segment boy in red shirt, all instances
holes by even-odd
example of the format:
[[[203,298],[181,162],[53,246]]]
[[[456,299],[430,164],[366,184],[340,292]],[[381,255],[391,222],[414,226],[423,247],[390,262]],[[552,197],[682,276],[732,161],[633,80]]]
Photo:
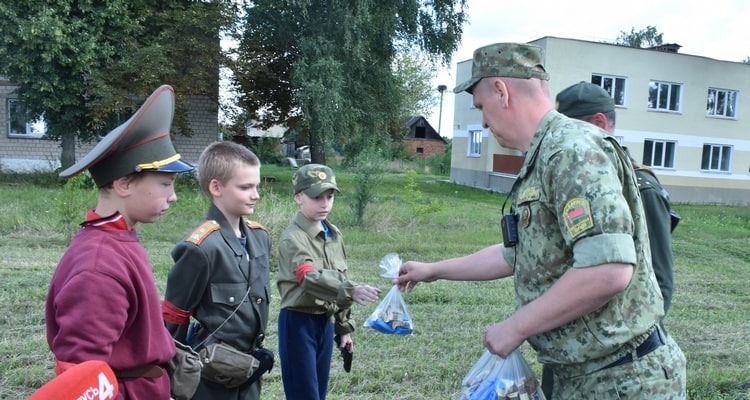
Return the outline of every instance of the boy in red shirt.
[[[166,213],[171,203],[176,201],[174,183],[177,173],[192,170],[192,166],[180,160],[170,140],[170,130],[174,109],[174,92],[170,86],[165,85],[158,88],[128,121],[111,131],[82,159],[59,175],[66,179],[88,170],[99,189],[96,207],[89,211],[54,272],[47,297],[45,317],[48,344],[56,359],[55,372],[59,374],[75,365],[88,360],[103,360],[113,369],[118,380],[119,394],[107,396],[106,387],[100,394],[101,399],[144,400],[168,400],[170,396],[170,382],[165,366],[175,354],[175,345],[163,324],[160,300],[149,259],[136,234],[135,224],[154,222]]]

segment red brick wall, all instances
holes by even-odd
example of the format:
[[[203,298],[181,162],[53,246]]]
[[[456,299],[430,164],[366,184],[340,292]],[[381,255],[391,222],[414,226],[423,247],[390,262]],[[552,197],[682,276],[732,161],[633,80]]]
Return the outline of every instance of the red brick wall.
[[[445,153],[446,144],[439,140],[417,139],[404,140],[405,147],[410,155],[417,157],[425,158],[437,154],[441,154]],[[423,149],[421,153],[416,150],[419,148]]]

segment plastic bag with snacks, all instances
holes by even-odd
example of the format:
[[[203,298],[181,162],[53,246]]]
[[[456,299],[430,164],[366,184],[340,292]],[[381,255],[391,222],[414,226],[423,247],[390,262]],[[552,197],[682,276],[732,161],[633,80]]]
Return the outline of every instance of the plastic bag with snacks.
[[[544,395],[533,372],[518,349],[515,349],[506,360],[486,350],[469,372],[464,379],[457,400],[546,400]]]
[[[369,327],[386,334],[409,335],[413,333],[413,326],[410,315],[398,287],[394,285],[364,324],[365,327]],[[381,276],[387,278],[394,278],[398,276],[398,271],[402,262],[397,253],[389,253],[380,262]]]

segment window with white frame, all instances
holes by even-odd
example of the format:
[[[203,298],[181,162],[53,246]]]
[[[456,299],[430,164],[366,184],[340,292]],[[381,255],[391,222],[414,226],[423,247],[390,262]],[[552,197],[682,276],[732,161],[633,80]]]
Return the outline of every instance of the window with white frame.
[[[649,86],[648,109],[653,110],[662,111],[681,112],[681,102],[682,86],[681,84],[657,81],[650,81]]]
[[[720,89],[714,88],[708,88],[706,112],[708,116],[732,118],[736,118],[737,96],[738,92],[733,90]]]
[[[644,142],[644,148],[642,164],[647,166],[667,168],[674,168],[676,142],[672,141],[656,140],[646,139]]]
[[[16,99],[9,98],[7,101],[8,125],[8,136],[20,137],[41,138],[46,132],[46,124],[43,118],[32,121],[27,120],[23,107],[23,103]]]
[[[591,79],[591,83],[598,85],[607,91],[613,99],[616,106],[625,106],[626,78],[622,77],[599,74],[592,74]]]
[[[482,135],[482,130],[469,130],[468,152],[468,156],[473,157],[478,157],[481,155]]]
[[[702,155],[701,170],[708,171],[715,171],[726,172],[730,171],[732,150],[732,146],[727,145],[709,144],[704,144]]]

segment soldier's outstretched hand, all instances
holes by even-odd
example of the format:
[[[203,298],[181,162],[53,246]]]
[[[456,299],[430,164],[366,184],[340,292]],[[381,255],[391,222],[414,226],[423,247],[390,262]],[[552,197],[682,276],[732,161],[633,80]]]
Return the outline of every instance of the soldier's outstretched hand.
[[[407,261],[400,266],[399,271],[399,276],[393,280],[393,283],[397,285],[400,291],[411,292],[418,282],[430,282],[435,280],[432,276],[429,264],[415,261]]]

